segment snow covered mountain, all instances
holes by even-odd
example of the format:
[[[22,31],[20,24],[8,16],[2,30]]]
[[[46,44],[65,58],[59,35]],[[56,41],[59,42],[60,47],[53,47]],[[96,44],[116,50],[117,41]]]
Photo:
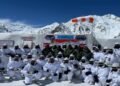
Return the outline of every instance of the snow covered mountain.
[[[77,28],[80,28],[81,30],[81,27],[85,29],[89,28],[93,34],[96,38],[101,38],[108,39],[119,38],[120,34],[120,18],[114,15],[108,14],[109,15],[100,16],[92,15],[86,16],[82,16],[85,18],[93,17],[94,18],[94,22],[92,24],[88,22],[83,22],[85,23],[78,22],[76,25],[76,28],[75,28],[75,26],[70,24],[70,21],[65,24],[73,31],[71,32],[74,32],[75,34],[79,34],[80,32],[80,30],[79,29],[75,30],[75,31],[73,30]],[[76,18],[78,19],[83,18],[81,17]]]
[[[78,21],[77,23],[73,23],[72,20],[72,19],[69,21],[65,23],[58,23],[56,22],[50,25],[48,25],[44,27],[42,27],[36,28],[29,25],[24,24],[19,22],[15,22],[0,20],[0,32],[2,33],[9,32],[7,33],[12,32],[26,32],[24,31],[30,32],[34,31],[39,33],[40,34],[85,34],[85,32],[89,32],[91,33],[97,38],[111,39],[116,38],[116,39],[120,38],[120,17],[118,17],[112,14],[106,14],[108,15],[101,16],[93,15],[77,17]],[[94,18],[94,22],[93,23],[89,23],[88,20],[89,17],[93,17]],[[82,18],[86,18],[86,22],[81,22],[80,19]]]
[[[7,19],[1,19],[0,22],[0,31],[1,33],[6,32],[13,32],[24,31],[28,30],[29,31],[33,29],[30,25],[27,25],[23,23],[19,22],[13,22]]]

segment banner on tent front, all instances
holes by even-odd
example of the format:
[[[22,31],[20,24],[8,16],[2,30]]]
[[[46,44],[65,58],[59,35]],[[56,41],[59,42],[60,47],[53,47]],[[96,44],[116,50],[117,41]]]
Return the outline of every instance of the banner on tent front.
[[[56,35],[56,38],[54,39],[62,39],[73,40],[75,38],[74,35]]]
[[[25,41],[32,41],[36,38],[32,36],[28,36],[30,37],[23,37],[21,38]]]
[[[12,40],[0,40],[0,47],[1,47],[6,44],[7,45],[12,47],[13,45],[14,47],[14,41]]]

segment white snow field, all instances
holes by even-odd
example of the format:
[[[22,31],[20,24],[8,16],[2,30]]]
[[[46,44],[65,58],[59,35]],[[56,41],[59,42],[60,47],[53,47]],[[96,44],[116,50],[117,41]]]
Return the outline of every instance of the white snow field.
[[[90,85],[85,83],[81,83],[78,81],[71,83],[68,81],[57,82],[53,82],[49,80],[41,80],[39,83],[35,84],[27,85],[30,86],[93,86],[95,85]],[[21,81],[16,81],[10,82],[0,83],[0,86],[26,86],[23,82],[23,80],[19,80]]]

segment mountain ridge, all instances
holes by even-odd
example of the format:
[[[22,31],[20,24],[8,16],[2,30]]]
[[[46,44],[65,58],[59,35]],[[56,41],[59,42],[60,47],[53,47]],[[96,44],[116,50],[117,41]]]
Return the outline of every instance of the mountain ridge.
[[[7,20],[5,21],[0,20],[0,33],[10,33],[14,32],[15,33],[20,32],[24,32],[25,34],[26,30],[28,32],[33,32],[33,33],[35,32],[41,34],[86,34],[84,33],[87,29],[87,31],[93,32],[95,37],[100,38],[101,38],[101,36],[106,39],[119,38],[120,36],[120,17],[118,17],[112,14],[108,14],[106,15],[101,16],[95,15],[91,15],[78,17],[74,18],[79,20],[79,21],[75,23],[72,22],[72,20],[71,18],[68,22],[64,23],[61,23],[55,22],[49,25],[47,25],[43,27],[38,27],[36,28],[26,24],[19,22],[12,22]],[[94,22],[93,23],[89,23],[88,20],[89,17],[93,17],[94,18]],[[86,18],[86,22],[81,22],[80,19],[82,18]]]

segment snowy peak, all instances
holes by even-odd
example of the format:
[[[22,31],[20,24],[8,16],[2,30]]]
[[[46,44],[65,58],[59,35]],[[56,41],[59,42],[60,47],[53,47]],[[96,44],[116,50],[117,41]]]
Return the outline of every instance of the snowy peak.
[[[114,20],[120,22],[120,17],[118,17],[112,14],[106,14],[108,15],[104,15],[103,17],[107,17],[106,18]]]
[[[0,32],[9,32],[20,31],[27,30],[30,29],[28,30],[32,29],[32,27],[23,23],[19,22],[13,22],[7,19],[1,19],[0,22]]]
[[[64,24],[72,31],[70,32],[73,32],[75,34],[86,34],[86,32],[90,31],[90,33],[92,32],[96,38],[105,38],[110,39],[115,38],[119,38],[120,32],[120,28],[119,30],[120,26],[120,18],[114,15],[110,14],[102,16],[93,15],[85,16],[74,18],[72,19],[77,19],[78,20],[74,23],[72,20],[71,18],[71,20]],[[91,17],[94,18],[94,22],[92,23],[89,22],[89,18]]]
[[[118,17],[112,14],[109,14],[101,16],[93,15],[83,16],[71,19],[69,19],[71,20],[65,23],[58,23],[56,22],[52,24],[48,25],[44,27],[42,27],[36,28],[29,25],[23,24],[25,23],[17,22],[13,22],[9,20],[0,20],[0,31],[1,33],[10,32],[35,32],[41,34],[84,34],[89,33],[89,34],[93,33],[96,38],[105,38],[107,39],[120,38],[120,17]],[[91,24],[90,22],[90,18],[93,18],[94,20]],[[75,22],[72,22],[73,19],[78,19],[73,21]]]

